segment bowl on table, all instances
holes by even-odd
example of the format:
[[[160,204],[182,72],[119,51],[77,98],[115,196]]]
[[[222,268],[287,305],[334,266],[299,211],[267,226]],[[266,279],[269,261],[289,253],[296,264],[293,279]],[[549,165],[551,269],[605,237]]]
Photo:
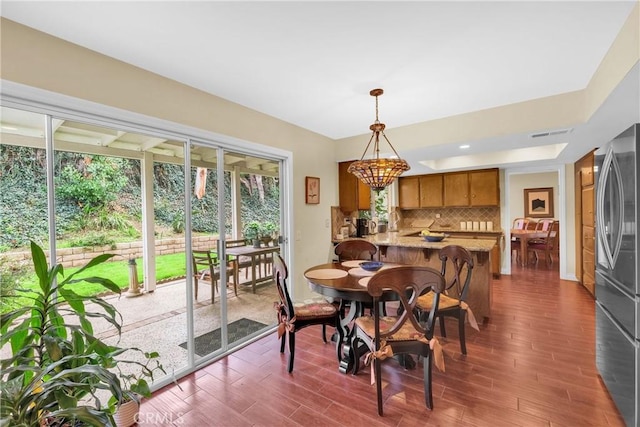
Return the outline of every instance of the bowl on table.
[[[360,263],[360,267],[365,270],[371,272],[379,270],[383,265],[383,262],[375,261],[368,261]]]
[[[443,239],[447,237],[447,235],[443,233],[434,233],[427,235],[423,235],[424,239],[429,242],[439,242],[443,240]]]

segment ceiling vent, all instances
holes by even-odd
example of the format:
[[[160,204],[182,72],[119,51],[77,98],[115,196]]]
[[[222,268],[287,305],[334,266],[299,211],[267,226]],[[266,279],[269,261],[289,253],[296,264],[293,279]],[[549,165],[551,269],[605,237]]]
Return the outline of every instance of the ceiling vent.
[[[530,138],[538,138],[552,136],[560,135],[565,134],[570,132],[574,129],[572,128],[569,128],[565,129],[559,129],[551,131],[543,132],[532,134],[529,135]]]

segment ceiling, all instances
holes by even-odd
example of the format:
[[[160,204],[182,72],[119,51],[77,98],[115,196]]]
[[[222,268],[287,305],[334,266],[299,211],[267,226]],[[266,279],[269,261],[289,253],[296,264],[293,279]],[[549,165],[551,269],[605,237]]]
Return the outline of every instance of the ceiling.
[[[88,2],[72,1],[2,1],[1,16],[334,139],[364,134],[375,117],[375,104],[368,91],[379,86],[386,91],[380,99],[380,119],[388,129],[455,115],[584,89],[593,75],[637,1],[518,1],[326,2],[292,1],[281,2],[143,1]],[[430,147],[428,154],[419,150],[398,153],[409,160],[414,173],[460,168],[466,163],[501,166],[551,161],[571,162],[585,152],[581,147],[593,132],[579,125],[567,133],[538,139],[523,135],[484,141],[473,146],[473,153],[461,153],[457,144]],[[510,150],[512,156],[500,165],[495,160],[499,151]],[[543,144],[552,153],[537,160],[535,154]],[[449,158],[474,155],[456,164]],[[515,147],[525,149],[517,159],[513,151]]]

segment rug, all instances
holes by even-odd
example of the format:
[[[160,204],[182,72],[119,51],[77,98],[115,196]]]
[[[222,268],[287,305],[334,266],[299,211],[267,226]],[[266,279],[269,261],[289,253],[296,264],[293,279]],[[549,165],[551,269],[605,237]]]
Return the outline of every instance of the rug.
[[[268,325],[246,318],[242,318],[231,323],[227,326],[228,336],[228,342],[233,343],[249,335],[266,327]],[[221,348],[221,329],[219,328],[196,337],[195,340],[195,354],[199,356],[204,356]],[[183,342],[180,347],[187,349],[187,342]]]

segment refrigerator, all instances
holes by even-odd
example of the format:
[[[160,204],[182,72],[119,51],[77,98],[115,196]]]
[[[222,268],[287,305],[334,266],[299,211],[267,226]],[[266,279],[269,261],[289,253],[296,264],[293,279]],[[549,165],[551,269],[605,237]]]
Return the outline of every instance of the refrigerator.
[[[637,427],[640,420],[638,412],[640,359],[640,302],[638,256],[638,238],[637,234],[639,189],[638,182],[638,159],[637,154],[640,125],[635,124],[595,152],[596,199],[596,305],[596,365],[601,376],[627,425]]]

